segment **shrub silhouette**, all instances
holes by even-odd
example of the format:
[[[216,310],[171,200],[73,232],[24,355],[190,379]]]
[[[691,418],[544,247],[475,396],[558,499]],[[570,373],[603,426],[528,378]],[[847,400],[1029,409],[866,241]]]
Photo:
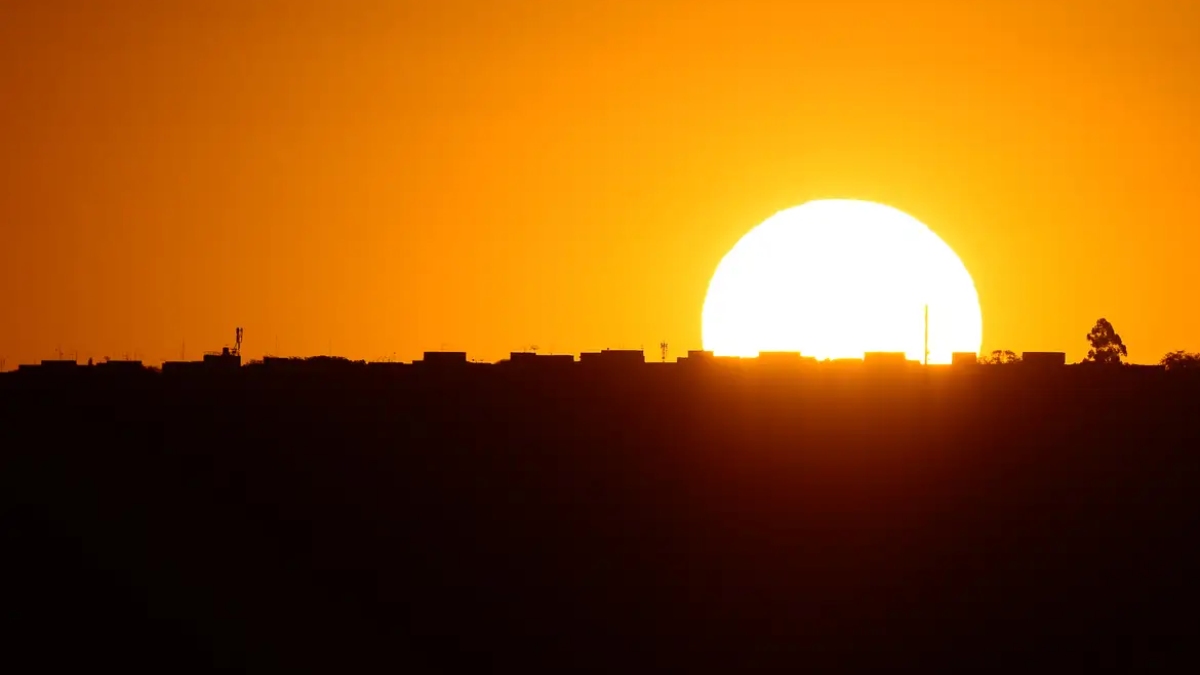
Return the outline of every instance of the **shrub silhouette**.
[[[1170,352],[1163,356],[1159,363],[1169,371],[1180,370],[1200,370],[1200,353],[1188,352],[1181,350]]]
[[[980,358],[980,363],[987,365],[1004,365],[1017,363],[1021,361],[1021,357],[1011,350],[995,350],[990,354]]]

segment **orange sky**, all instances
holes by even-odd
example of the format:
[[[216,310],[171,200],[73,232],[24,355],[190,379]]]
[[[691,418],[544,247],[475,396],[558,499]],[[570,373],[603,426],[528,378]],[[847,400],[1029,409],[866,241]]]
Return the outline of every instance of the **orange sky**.
[[[1200,316],[1193,301],[1200,236],[1200,3],[1181,1],[970,2],[545,0],[405,2],[42,0],[4,3],[0,13],[0,356],[13,366],[77,350],[80,358],[136,354],[150,363],[221,347],[244,325],[247,356],[335,353],[356,358],[415,358],[424,349],[454,348],[491,361],[530,344],[562,352],[671,343],[674,352],[700,348],[700,312],[708,281],[722,255],[750,228],[782,208],[820,197],[872,198],[924,220],[959,254],[975,279],[984,312],[984,349],[1065,350],[1076,361],[1086,352],[1085,334],[1099,315],[1111,319],[1138,362],[1154,362],[1168,349],[1200,349]]]

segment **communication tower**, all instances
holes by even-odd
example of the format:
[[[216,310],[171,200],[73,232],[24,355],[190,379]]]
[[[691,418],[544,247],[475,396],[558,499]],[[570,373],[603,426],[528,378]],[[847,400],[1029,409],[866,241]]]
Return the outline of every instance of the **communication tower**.
[[[660,343],[661,357],[663,364],[667,361],[669,346],[665,340]]]
[[[924,309],[924,358],[923,362],[926,367],[928,365],[929,351],[929,308],[928,304],[925,304]]]
[[[243,329],[240,327],[236,327],[236,333],[235,346],[233,352],[234,355],[240,355],[240,350],[242,345],[243,339]]]

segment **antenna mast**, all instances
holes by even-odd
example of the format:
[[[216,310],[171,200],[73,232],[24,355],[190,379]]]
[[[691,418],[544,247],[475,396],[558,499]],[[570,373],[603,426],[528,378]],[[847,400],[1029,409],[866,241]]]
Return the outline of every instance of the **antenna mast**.
[[[924,365],[928,366],[929,350],[929,308],[928,304],[925,304],[924,309]]]
[[[236,327],[236,336],[234,352],[232,352],[236,355],[240,355],[240,350],[242,345],[243,339],[243,329],[240,327]]]
[[[663,364],[667,361],[669,346],[665,340],[660,343],[661,357]]]

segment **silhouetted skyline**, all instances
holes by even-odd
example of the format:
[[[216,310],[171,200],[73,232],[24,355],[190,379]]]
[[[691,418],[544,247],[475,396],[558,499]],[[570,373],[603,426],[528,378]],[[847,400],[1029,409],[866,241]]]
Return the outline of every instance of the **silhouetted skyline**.
[[[421,357],[410,361],[399,360],[392,355],[379,359],[354,359],[329,353],[304,357],[271,355],[242,361],[243,329],[239,326],[236,330],[233,346],[205,352],[200,360],[170,359],[161,362],[162,369],[170,371],[200,370],[206,365],[220,368],[326,360],[358,364],[409,364],[432,360],[438,363],[456,362],[498,365],[513,361],[562,362],[587,362],[599,359],[605,363],[629,363],[632,358],[641,363],[655,363],[644,349],[606,349],[563,354],[540,351],[535,344],[526,349],[510,352],[508,357],[492,362],[471,358],[467,352],[439,350],[423,352]],[[990,353],[954,352],[951,364],[925,364],[910,358],[903,352],[865,352],[861,358],[832,359],[838,362],[861,361],[866,365],[883,363],[937,368],[952,365],[1007,365],[1025,362],[1040,365],[1069,365],[1066,351],[1029,351],[1018,353],[1011,350],[994,350]],[[660,363],[674,363],[704,359],[719,363],[774,364],[794,360],[798,363],[816,365],[829,363],[831,359],[819,359],[799,351],[762,352],[756,357],[740,357],[716,355],[711,351],[688,349],[685,354],[672,353],[668,342],[659,343]],[[1090,347],[1088,354],[1079,362],[1112,365],[1132,364],[1127,347],[1111,323],[1102,316],[1085,337]],[[1152,362],[1137,365],[1182,369],[1194,367],[1200,360],[1200,353],[1173,349]],[[60,349],[56,358],[17,365],[28,370],[43,364],[58,369],[79,361],[76,354],[67,360]],[[117,359],[103,358],[99,363],[143,364],[143,360],[126,356]],[[5,361],[0,360],[0,372],[4,372]],[[153,363],[144,363],[147,368],[157,368]],[[91,366],[94,360],[89,357],[87,365]],[[187,351],[181,350],[181,358]]]

